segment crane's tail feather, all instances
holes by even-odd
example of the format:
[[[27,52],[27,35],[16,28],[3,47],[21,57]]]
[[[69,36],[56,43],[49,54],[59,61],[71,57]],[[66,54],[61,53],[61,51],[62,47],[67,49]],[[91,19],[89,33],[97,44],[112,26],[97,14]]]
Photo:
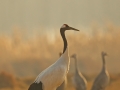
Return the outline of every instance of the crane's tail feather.
[[[38,83],[32,83],[29,88],[28,90],[43,90],[42,87],[42,82]]]

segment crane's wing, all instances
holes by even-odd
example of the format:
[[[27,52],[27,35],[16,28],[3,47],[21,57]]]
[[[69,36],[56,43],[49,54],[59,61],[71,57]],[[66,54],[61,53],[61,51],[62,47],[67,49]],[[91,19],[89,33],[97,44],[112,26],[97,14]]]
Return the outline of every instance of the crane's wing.
[[[43,90],[42,87],[42,82],[38,83],[32,83],[29,88],[28,90]]]

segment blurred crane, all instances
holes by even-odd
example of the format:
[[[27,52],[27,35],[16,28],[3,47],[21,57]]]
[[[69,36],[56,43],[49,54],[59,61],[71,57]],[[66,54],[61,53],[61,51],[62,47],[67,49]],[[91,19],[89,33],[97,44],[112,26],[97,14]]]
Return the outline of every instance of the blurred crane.
[[[78,69],[77,63],[77,59],[76,54],[74,54],[70,57],[73,58],[74,58],[75,62],[75,73],[73,77],[73,82],[75,89],[76,90],[87,90],[87,82],[83,75],[82,74]]]
[[[69,59],[68,44],[65,36],[65,32],[66,30],[70,30],[79,31],[79,30],[69,26],[67,24],[63,24],[63,25],[60,29],[60,33],[63,40],[64,44],[63,52],[60,58],[53,64],[39,74],[35,80],[30,86],[28,90],[57,90],[55,89],[63,83],[63,81],[64,81],[69,69],[70,60]]]
[[[102,70],[98,76],[96,78],[94,82],[91,90],[105,90],[105,89],[109,83],[109,76],[106,66],[105,60],[105,56],[107,56],[107,53],[103,52],[101,53],[102,57],[103,65]]]

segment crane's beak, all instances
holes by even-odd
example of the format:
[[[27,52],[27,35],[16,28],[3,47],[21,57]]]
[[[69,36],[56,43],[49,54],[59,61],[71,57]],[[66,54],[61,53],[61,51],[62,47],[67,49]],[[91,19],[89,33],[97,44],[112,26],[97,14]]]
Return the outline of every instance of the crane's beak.
[[[69,27],[69,30],[81,31],[72,27]]]

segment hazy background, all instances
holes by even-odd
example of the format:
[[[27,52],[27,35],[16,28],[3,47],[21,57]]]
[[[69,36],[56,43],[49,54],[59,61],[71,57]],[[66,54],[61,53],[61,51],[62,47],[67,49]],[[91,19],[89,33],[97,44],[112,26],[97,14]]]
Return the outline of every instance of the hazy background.
[[[92,22],[96,22],[101,25],[104,25],[104,23],[109,21],[117,25],[120,25],[120,1],[118,0],[77,0],[54,0],[0,0],[0,26],[1,32],[7,32],[11,30],[14,26],[19,26],[17,27],[25,28],[30,30],[39,29],[43,27],[49,30],[50,30],[49,28],[53,29],[56,28],[60,29],[59,28],[63,23],[67,23],[71,25],[76,26],[87,28],[91,25]]]
[[[90,89],[93,81],[102,68],[101,51],[104,51],[108,53],[108,57],[106,57],[106,62],[108,70],[110,74],[111,80],[110,84],[107,90],[119,90],[120,80],[120,39],[120,1],[118,0],[59,0],[4,0],[0,0],[0,90],[26,90],[30,84],[34,81],[35,77],[43,70],[56,61],[59,57],[59,52],[62,52],[63,47],[63,43],[59,31],[60,27],[65,23],[78,29],[80,29],[80,32],[75,32],[71,31],[66,33],[68,41],[69,47],[69,51],[70,55],[76,52],[78,60],[78,66],[81,71],[88,81],[88,89]],[[74,73],[74,61],[72,58],[70,68],[68,75],[68,80],[69,90],[74,90],[74,87],[72,86],[71,79]]]

